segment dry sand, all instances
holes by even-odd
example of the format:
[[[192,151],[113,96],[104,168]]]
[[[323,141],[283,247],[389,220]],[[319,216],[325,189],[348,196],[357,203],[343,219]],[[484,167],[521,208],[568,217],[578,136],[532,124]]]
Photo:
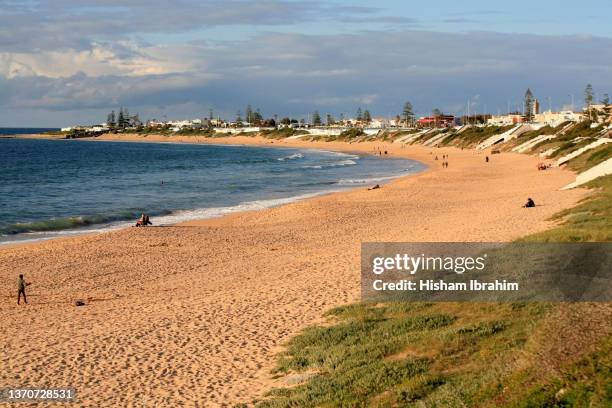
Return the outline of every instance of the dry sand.
[[[391,156],[407,156],[431,166],[427,172],[395,180],[374,191],[361,189],[319,197],[271,209],[166,227],[130,228],[121,231],[0,248],[0,315],[2,343],[0,382],[3,386],[73,386],[82,406],[177,406],[198,401],[200,406],[226,406],[239,401],[248,401],[271,386],[269,370],[281,345],[302,328],[314,322],[330,307],[359,300],[359,250],[361,241],[489,241],[508,240],[550,227],[549,216],[571,206],[585,194],[584,190],[558,191],[575,176],[561,169],[537,172],[537,158],[515,154],[494,155],[487,165],[483,155],[471,150],[406,147],[384,144],[312,143],[296,141],[276,141],[247,137],[213,139],[215,143],[245,143],[371,152],[375,145],[389,151]],[[30,283],[27,306],[16,306],[15,280],[23,272]],[[137,141],[194,141],[194,138],[134,137]],[[529,195],[540,205],[532,210],[520,208]],[[432,158],[450,153],[448,170]],[[85,299],[87,306],[74,307],[74,299]]]

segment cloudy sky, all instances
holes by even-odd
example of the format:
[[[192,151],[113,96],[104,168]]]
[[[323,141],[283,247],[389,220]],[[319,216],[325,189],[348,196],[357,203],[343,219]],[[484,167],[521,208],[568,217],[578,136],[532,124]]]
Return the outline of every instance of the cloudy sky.
[[[305,116],[316,109],[323,113],[353,115],[359,106],[383,117],[397,114],[406,100],[411,101],[419,114],[426,114],[435,108],[458,115],[470,110],[496,113],[515,108],[526,88],[530,86],[545,108],[570,105],[573,94],[576,106],[582,105],[584,85],[592,82],[598,98],[607,91],[612,95],[612,2],[608,0],[588,0],[581,2],[518,0],[511,2],[438,0],[434,2],[389,0],[367,1],[266,0],[262,1],[225,0],[213,1],[183,0],[0,0],[0,126],[57,126],[104,121],[107,112],[122,105],[148,119],[207,117],[209,109],[229,119],[250,103],[266,116],[279,115]]]

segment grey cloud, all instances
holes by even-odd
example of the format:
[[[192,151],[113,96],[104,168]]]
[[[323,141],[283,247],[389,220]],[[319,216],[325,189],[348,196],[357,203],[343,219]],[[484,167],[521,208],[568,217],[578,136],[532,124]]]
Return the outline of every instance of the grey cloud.
[[[270,26],[355,17],[367,14],[375,18],[385,18],[375,14],[381,10],[370,7],[359,7],[321,1],[291,0],[267,0],[259,1],[237,0],[176,0],[171,2],[159,0],[141,1],[137,0],[125,1],[104,0],[100,1],[80,1],[66,0],[17,2],[0,0],[0,51],[25,52],[36,50],[74,49],[79,50],[86,49],[91,42],[127,38],[136,34],[159,33],[180,33],[198,29],[225,26],[247,25],[252,26]]]
[[[184,59],[183,55],[194,58],[183,72],[136,76],[108,75],[96,77],[78,74],[63,78],[23,77],[0,80],[2,108],[44,110],[47,117],[65,118],[65,112],[77,112],[80,106],[87,115],[97,114],[100,119],[106,110],[121,105],[140,112],[180,114],[180,109],[189,109],[182,114],[206,113],[210,106],[217,112],[233,116],[236,110],[250,103],[262,109],[265,114],[305,114],[315,109],[353,114],[358,104],[368,108],[375,114],[396,114],[405,100],[411,100],[419,113],[427,113],[435,107],[458,114],[472,96],[472,110],[483,110],[486,104],[489,111],[505,110],[508,101],[517,101],[529,85],[542,100],[551,95],[554,104],[562,105],[570,92],[579,95],[587,82],[591,82],[599,92],[612,92],[612,39],[587,36],[544,36],[475,32],[456,34],[419,31],[399,32],[370,32],[347,35],[311,35],[266,33],[250,39],[213,47],[203,43],[190,45],[180,54],[172,54],[172,49],[155,49],[157,59]],[[151,50],[144,46],[139,52],[145,55]]]

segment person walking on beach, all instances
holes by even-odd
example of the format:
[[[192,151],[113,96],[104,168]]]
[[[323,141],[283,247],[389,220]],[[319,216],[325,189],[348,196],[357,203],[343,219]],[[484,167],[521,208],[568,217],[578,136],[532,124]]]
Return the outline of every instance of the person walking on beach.
[[[23,277],[23,274],[20,274],[18,280],[17,284],[18,288],[18,298],[17,303],[19,306],[21,297],[23,294],[24,303],[27,304],[27,300],[25,290],[26,286],[30,286],[30,283],[26,283]]]

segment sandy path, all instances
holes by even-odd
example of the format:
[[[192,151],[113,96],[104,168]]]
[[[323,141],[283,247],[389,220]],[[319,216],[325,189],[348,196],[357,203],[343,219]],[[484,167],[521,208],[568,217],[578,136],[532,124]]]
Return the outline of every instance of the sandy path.
[[[419,241],[506,240],[549,227],[548,217],[582,198],[584,190],[557,191],[575,177],[571,173],[556,169],[538,173],[535,158],[511,154],[495,155],[487,166],[483,156],[470,150],[385,147],[394,155],[408,155],[433,166],[426,173],[397,180],[373,191],[358,190],[320,197],[264,211],[236,214],[221,219],[193,222],[178,226],[136,229],[12,247],[0,248],[0,316],[2,345],[0,383],[4,386],[74,386],[82,406],[178,406],[198,401],[203,406],[226,405],[255,396],[271,384],[267,374],[280,345],[301,328],[317,320],[330,307],[356,300],[359,292],[359,245],[361,241]],[[29,289],[30,305],[18,307],[14,304],[14,282],[18,272],[34,283]],[[374,145],[285,143],[275,145],[371,151]],[[450,153],[450,169],[442,170],[429,152]],[[529,195],[542,205],[529,211],[519,207]],[[265,143],[262,139],[232,138],[225,142]],[[72,306],[76,298],[88,299],[86,307]]]

